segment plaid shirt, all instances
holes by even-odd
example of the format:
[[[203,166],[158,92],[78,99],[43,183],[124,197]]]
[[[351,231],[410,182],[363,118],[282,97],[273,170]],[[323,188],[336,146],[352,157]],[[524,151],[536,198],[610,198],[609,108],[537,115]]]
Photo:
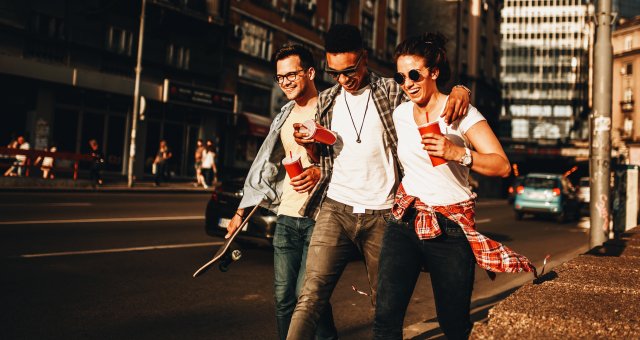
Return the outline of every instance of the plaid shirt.
[[[415,230],[418,238],[422,240],[435,238],[442,233],[437,221],[436,212],[441,214],[460,225],[470,245],[476,261],[480,267],[490,272],[507,272],[511,273],[524,272],[536,272],[532,263],[524,256],[516,253],[506,246],[487,237],[478,232],[475,227],[475,197],[460,203],[443,206],[431,206],[422,202],[416,197],[408,195],[401,184],[398,189],[393,206],[392,213],[396,219],[401,220],[407,208],[414,206],[418,213],[415,219]],[[489,276],[493,279],[496,275],[489,272]]]
[[[382,77],[369,71],[369,79],[374,103],[383,125],[385,132],[383,135],[384,142],[387,147],[391,149],[395,163],[398,167],[399,172],[402,178],[403,170],[397,158],[397,136],[392,117],[393,111],[400,104],[408,99],[400,87],[393,79]],[[300,211],[300,215],[314,218],[317,216],[321,204],[324,200],[330,183],[335,155],[333,146],[328,146],[320,143],[320,158],[321,178]],[[318,99],[318,104],[319,110],[316,119],[320,124],[331,130],[331,125],[336,97],[340,94],[341,85],[337,84],[336,85],[320,93]]]

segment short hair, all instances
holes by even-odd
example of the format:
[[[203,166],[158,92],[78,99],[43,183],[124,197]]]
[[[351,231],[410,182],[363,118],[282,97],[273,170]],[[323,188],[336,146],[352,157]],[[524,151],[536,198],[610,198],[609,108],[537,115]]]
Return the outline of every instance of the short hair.
[[[334,53],[357,52],[363,50],[364,46],[363,40],[360,31],[356,26],[347,24],[338,24],[332,26],[327,33],[325,39],[325,51],[328,53]]]
[[[424,58],[425,66],[431,69],[435,68],[439,70],[439,75],[437,81],[438,85],[445,85],[450,78],[451,74],[450,64],[447,58],[445,45],[447,41],[446,37],[439,32],[433,33],[428,32],[423,34],[407,38],[396,47],[394,55],[394,63],[400,56],[409,55],[413,55]]]
[[[272,57],[272,61],[275,68],[278,61],[282,60],[291,56],[298,56],[300,60],[301,66],[306,69],[313,67],[315,68],[315,64],[313,56],[311,51],[306,47],[302,45],[294,43],[286,43],[279,49],[274,53]]]

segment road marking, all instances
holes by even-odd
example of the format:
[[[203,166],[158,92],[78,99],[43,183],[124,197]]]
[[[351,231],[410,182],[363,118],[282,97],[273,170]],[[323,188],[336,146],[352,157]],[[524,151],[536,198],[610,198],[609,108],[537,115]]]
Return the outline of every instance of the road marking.
[[[19,207],[23,206],[30,207],[39,206],[62,207],[73,207],[77,206],[80,207],[89,206],[93,206],[93,203],[85,202],[57,202],[53,203],[14,203],[0,204],[0,207]]]
[[[204,216],[198,215],[194,216],[165,216],[143,217],[106,218],[88,219],[76,219],[54,220],[38,220],[16,221],[0,221],[0,225],[12,225],[35,224],[57,224],[80,223],[94,223],[117,222],[131,222],[154,221],[184,220],[204,220]]]
[[[474,223],[479,224],[491,222],[491,219],[489,218],[485,218],[487,219],[482,219],[476,220],[476,222]]]
[[[217,241],[215,242],[196,243],[186,244],[165,245],[155,246],[134,247],[128,248],[120,248],[106,249],[94,250],[76,251],[60,252],[50,253],[28,254],[18,255],[19,258],[28,258],[51,257],[62,256],[79,255],[98,254],[127,252],[157,250],[170,249],[189,248],[210,246],[221,245],[225,243],[222,241]]]

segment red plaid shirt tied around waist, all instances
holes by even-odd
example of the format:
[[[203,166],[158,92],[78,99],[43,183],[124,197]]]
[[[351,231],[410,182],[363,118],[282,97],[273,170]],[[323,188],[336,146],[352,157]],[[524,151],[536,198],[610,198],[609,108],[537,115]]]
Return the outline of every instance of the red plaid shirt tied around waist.
[[[408,195],[401,184],[396,194],[392,213],[397,220],[401,220],[407,209],[413,205],[417,211],[415,222],[415,230],[418,238],[422,240],[435,238],[442,234],[436,215],[436,212],[441,214],[460,225],[470,245],[477,263],[480,267],[490,272],[506,272],[510,273],[527,272],[537,273],[535,267],[526,257],[515,252],[506,246],[483,235],[476,230],[475,223],[475,198],[456,204],[440,206],[434,206],[425,204],[416,197]],[[493,279],[496,275],[489,272],[489,276]]]

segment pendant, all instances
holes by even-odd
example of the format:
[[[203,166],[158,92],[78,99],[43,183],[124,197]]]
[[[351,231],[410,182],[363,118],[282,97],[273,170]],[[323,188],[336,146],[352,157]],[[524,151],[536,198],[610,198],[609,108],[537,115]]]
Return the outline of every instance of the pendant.
[[[359,138],[355,141],[358,143],[361,143],[361,140]]]

